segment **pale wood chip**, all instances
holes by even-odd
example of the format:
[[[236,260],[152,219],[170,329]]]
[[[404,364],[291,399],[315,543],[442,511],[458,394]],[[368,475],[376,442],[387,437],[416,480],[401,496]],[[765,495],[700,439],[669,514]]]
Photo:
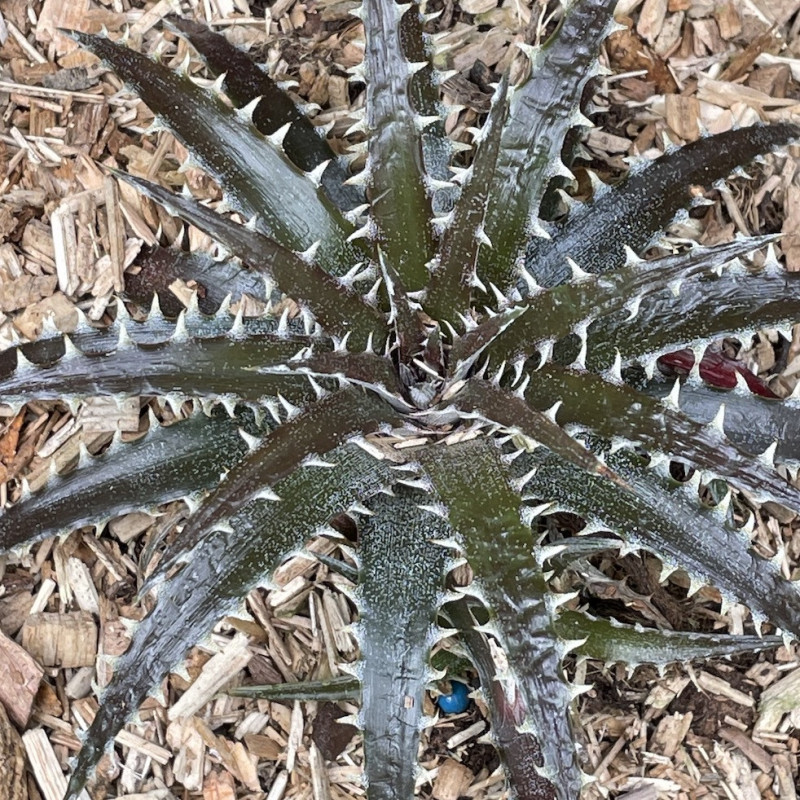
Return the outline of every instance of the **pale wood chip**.
[[[753,742],[747,735],[740,731],[730,727],[720,729],[719,734],[720,738],[733,744],[754,764],[763,772],[770,773],[773,765],[772,759],[766,751],[761,747]]]
[[[203,789],[203,778],[205,770],[205,744],[192,719],[174,719],[167,728],[167,741],[176,753],[172,767],[177,781],[182,784],[187,791],[196,792]]]
[[[782,227],[783,236],[780,245],[786,260],[786,267],[789,272],[800,271],[800,186],[792,182],[787,189],[785,196],[785,215]]]
[[[244,736],[244,743],[250,753],[257,758],[272,761],[278,761],[284,751],[284,747],[282,743],[277,742],[269,736],[260,734],[248,734]]]
[[[794,669],[779,681],[771,685],[762,693],[759,703],[759,716],[755,724],[755,733],[761,735],[765,732],[775,731],[784,715],[800,707],[800,669]]]
[[[751,707],[755,705],[755,700],[751,695],[736,689],[723,679],[702,670],[697,676],[697,683],[703,689],[714,694],[722,696],[740,705]]]
[[[653,44],[661,29],[664,23],[667,11],[667,0],[645,0],[640,12],[639,19],[636,28],[638,34],[650,44]]]
[[[139,398],[118,398],[111,396],[92,396],[84,400],[77,418],[86,433],[91,434],[109,433],[118,431],[125,432],[137,432],[139,428],[139,415],[140,405]]]
[[[204,666],[199,676],[171,708],[168,713],[168,719],[172,721],[181,717],[188,717],[200,710],[237,672],[245,667],[253,655],[249,648],[248,638],[242,634],[237,634],[222,651],[213,656]]]
[[[677,750],[682,744],[690,728],[694,716],[690,712],[685,714],[677,713],[664,717],[660,720],[649,746],[651,750],[661,753],[670,759],[674,757]]]
[[[43,727],[25,731],[22,736],[22,740],[31,770],[46,800],[63,800],[67,786],[67,782],[52,746]],[[88,794],[85,789],[79,796],[79,800],[89,800]]]
[[[700,132],[698,121],[700,117],[700,104],[697,98],[671,94],[665,96],[666,120],[668,125],[678,136],[687,141],[693,141],[699,138]]]
[[[483,720],[479,720],[458,733],[450,737],[447,741],[447,749],[454,750],[461,745],[473,738],[477,738],[486,728],[486,722]]]
[[[22,627],[22,646],[44,666],[70,667],[93,666],[97,654],[98,634],[96,623],[92,615],[84,611],[77,612],[44,612],[31,615]]]
[[[233,777],[228,773],[222,772],[218,770],[212,770],[205,779],[202,786],[203,800],[236,800],[236,792]]]
[[[433,783],[432,796],[436,800],[455,800],[466,792],[475,777],[469,768],[451,758],[444,760],[438,769],[438,773]]]
[[[314,800],[331,800],[330,782],[328,778],[325,762],[316,744],[312,741],[309,748],[309,763],[311,774],[311,783]]]

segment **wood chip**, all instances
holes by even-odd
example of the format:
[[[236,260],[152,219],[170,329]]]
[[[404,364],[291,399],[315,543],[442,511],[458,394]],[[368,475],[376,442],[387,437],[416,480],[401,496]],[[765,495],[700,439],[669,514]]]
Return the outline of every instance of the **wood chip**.
[[[119,431],[124,432],[137,432],[139,428],[139,415],[140,405],[139,398],[120,398],[105,396],[87,397],[84,401],[78,416],[78,421],[86,432],[90,434],[107,433]]]
[[[772,759],[769,755],[763,748],[756,744],[745,734],[740,731],[730,727],[724,727],[719,732],[720,738],[733,744],[757,767],[763,772],[769,774],[772,770]]]
[[[664,22],[667,10],[667,0],[645,0],[641,10],[638,23],[636,29],[638,34],[650,44],[652,44],[660,32]]]
[[[698,674],[697,679],[698,685],[703,689],[709,692],[726,698],[740,705],[747,707],[753,707],[756,703],[752,696],[734,688],[726,681],[707,672],[703,671]]]
[[[22,740],[32,772],[41,790],[45,800],[63,800],[67,786],[67,782],[52,746],[44,729],[37,728],[25,732],[22,736]],[[85,789],[79,796],[79,800],[89,800],[88,794]]]
[[[689,97],[673,94],[665,95],[666,121],[670,128],[682,139],[686,141],[694,141],[699,138],[700,132],[698,121],[700,117],[700,103],[696,97]]]
[[[5,800],[28,800],[27,782],[25,775],[25,757],[21,738],[10,722],[2,704],[0,704],[0,788],[0,792]]]
[[[475,777],[467,767],[453,759],[448,758],[439,767],[437,776],[433,784],[432,795],[435,800],[455,800],[466,792]]]
[[[205,771],[205,756],[206,748],[202,737],[194,725],[191,719],[177,719],[169,724],[167,731],[167,741],[176,753],[173,766],[176,781],[182,784],[187,792],[196,792],[202,790],[204,785],[203,778]]]
[[[4,706],[12,720],[22,728],[26,726],[30,717],[33,702],[43,675],[43,670],[25,648],[21,647],[4,634],[0,632],[0,683],[0,706]]]
[[[22,627],[22,646],[44,666],[61,667],[80,667],[93,665],[97,654],[98,636],[97,628],[93,615],[84,611],[62,613],[44,612],[31,615]]]
[[[211,658],[204,666],[199,676],[189,688],[169,710],[168,717],[170,721],[183,717],[188,717],[200,710],[237,672],[245,667],[252,657],[248,644],[248,638],[242,634],[237,634],[224,649]]]
[[[212,770],[206,778],[202,786],[203,800],[236,800],[236,792],[233,777],[228,773],[216,770]]]

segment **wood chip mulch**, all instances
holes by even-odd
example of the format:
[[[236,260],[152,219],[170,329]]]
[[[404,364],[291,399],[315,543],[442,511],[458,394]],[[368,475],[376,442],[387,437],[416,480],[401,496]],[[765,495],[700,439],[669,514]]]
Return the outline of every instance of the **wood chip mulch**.
[[[192,251],[213,252],[213,242],[106,175],[96,162],[120,167],[218,201],[218,188],[195,168],[178,172],[188,153],[169,133],[147,134],[151,112],[57,29],[106,30],[114,37],[127,28],[131,43],[177,67],[189,50],[158,24],[174,11],[206,22],[258,56],[273,76],[296,81],[298,98],[318,105],[315,122],[332,125],[331,138],[340,149],[364,94],[347,82],[346,71],[362,59],[352,0],[277,0],[271,5],[231,0],[132,2],[128,0],[5,0],[0,11],[0,350],[38,335],[48,317],[64,332],[76,326],[79,308],[98,325],[110,321],[117,295],[140,268],[136,259],[148,245],[187,242]],[[272,683],[337,673],[337,664],[356,659],[350,606],[338,590],[343,579],[309,558],[297,557],[281,568],[274,593],[254,592],[248,599],[251,620],[226,619],[206,642],[192,650],[181,675],[172,675],[117,739],[116,756],[103,759],[93,796],[156,800],[202,796],[204,800],[341,800],[362,796],[360,743],[342,717],[357,711],[348,703],[283,703],[230,697],[223,688],[238,683]],[[588,770],[597,780],[585,789],[586,800],[613,797],[629,800],[796,798],[800,739],[800,658],[796,645],[761,654],[657,670],[588,663],[574,665],[575,678],[595,687],[578,702]],[[114,520],[100,532],[81,530],[60,541],[44,541],[27,554],[0,557],[0,799],[61,800],[67,767],[111,673],[110,659],[126,650],[129,624],[145,612],[132,601],[141,575],[138,553],[166,525],[186,512],[176,503],[157,518],[139,512]],[[598,126],[584,134],[576,169],[579,195],[591,169],[604,179],[616,179],[633,156],[655,157],[665,146],[760,120],[797,119],[800,112],[800,0],[621,0],[616,17],[627,27],[607,40],[602,58],[611,73],[593,83],[590,112]],[[515,42],[532,41],[549,29],[549,7],[524,0],[434,1],[437,65],[458,71],[445,86],[451,136],[464,139],[487,111],[492,81],[506,68],[522,69]],[[91,400],[73,414],[63,404],[33,403],[18,413],[0,404],[0,506],[19,498],[22,476],[35,488],[44,484],[53,458],[60,469],[74,461],[83,445],[95,453],[117,429],[129,436],[139,428],[140,402],[120,406]],[[713,244],[741,233],[784,232],[777,251],[789,270],[800,271],[800,146],[792,146],[717,189],[701,188],[709,204],[671,227],[670,236]],[[722,616],[716,591],[704,588],[689,602],[680,573],[659,587],[655,558],[630,556],[598,561],[594,592],[601,601],[663,627],[700,619],[717,630],[749,630],[749,614],[737,606]],[[480,703],[463,714],[441,716],[424,732],[419,793],[437,800],[504,796],[504,781]],[[768,330],[754,342],[722,342],[784,398],[800,376],[800,326],[787,338]],[[769,557],[783,547],[785,574],[797,577],[800,542],[794,517],[771,507],[759,512],[754,547]],[[178,280],[170,288],[178,304],[187,302],[194,287]],[[189,70],[205,80],[196,56]],[[332,553],[329,541],[313,546]]]

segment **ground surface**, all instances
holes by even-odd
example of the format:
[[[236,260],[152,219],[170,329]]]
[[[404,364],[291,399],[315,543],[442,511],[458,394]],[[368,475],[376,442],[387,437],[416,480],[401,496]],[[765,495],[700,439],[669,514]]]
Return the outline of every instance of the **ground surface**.
[[[113,294],[135,278],[144,247],[186,240],[193,251],[211,248],[209,240],[104,176],[94,159],[178,186],[186,181],[196,196],[217,199],[217,189],[197,171],[177,172],[187,153],[169,134],[143,135],[152,114],[55,28],[118,32],[127,24],[134,43],[178,65],[187,49],[163,33],[158,21],[173,10],[204,20],[253,52],[279,77],[295,79],[300,98],[319,105],[318,123],[334,122],[331,136],[339,143],[363,97],[361,87],[348,85],[345,70],[361,60],[350,0],[279,0],[271,6],[219,0],[188,4],[152,3],[5,0],[0,6],[0,95],[4,109],[0,130],[0,348],[37,335],[49,314],[64,331],[74,324],[76,305],[98,322],[113,314]],[[669,668],[663,676],[645,666],[628,676],[622,666],[578,665],[579,677],[596,688],[580,700],[580,725],[586,741],[587,771],[598,777],[587,798],[796,798],[800,713],[800,660],[795,646],[735,660]],[[183,508],[167,508],[159,519],[137,513],[113,521],[97,539],[91,530],[37,546],[29,556],[0,558],[0,798],[54,800],[63,786],[62,770],[79,745],[75,732],[97,708],[93,682],[105,683],[110,671],[101,657],[125,650],[125,621],[144,613],[133,601],[146,544]],[[613,74],[597,82],[586,99],[598,126],[584,137],[576,167],[579,195],[588,187],[587,167],[609,180],[622,173],[628,155],[652,155],[666,145],[760,119],[777,120],[800,112],[800,0],[645,0],[622,1],[617,17],[632,24],[610,40],[602,58]],[[360,748],[350,729],[334,721],[352,707],[330,703],[288,704],[242,700],[210,692],[197,715],[168,724],[166,709],[153,698],[119,741],[118,760],[103,763],[95,797],[301,798],[341,800],[364,793],[358,784]],[[343,661],[355,658],[348,603],[334,590],[337,580],[319,563],[297,558],[281,569],[282,592],[249,598],[253,622],[228,621],[188,659],[188,674],[165,682],[165,703],[174,704],[204,669],[228,675],[231,683],[278,682],[313,676],[320,658],[331,649]],[[547,11],[535,3],[489,0],[446,1],[432,29],[438,31],[439,65],[459,71],[447,84],[447,100],[465,106],[448,117],[457,138],[486,113],[493,79],[516,58],[515,41],[533,41],[547,26]],[[115,427],[135,432],[142,408],[136,401],[122,410],[94,403],[72,416],[66,406],[39,403],[16,415],[0,405],[0,504],[18,498],[22,475],[39,485],[52,457],[62,466],[74,458],[81,443],[100,448]],[[790,270],[800,269],[800,146],[705,196],[712,201],[671,231],[710,244],[741,233],[784,231],[780,252]],[[679,575],[661,587],[654,558],[598,558],[589,591],[594,606],[627,621],[739,631],[750,629],[746,610],[719,615],[718,595],[709,588],[688,601]],[[441,800],[502,795],[504,784],[478,705],[462,715],[442,716],[425,735],[420,794]],[[800,340],[765,333],[757,343],[724,344],[784,397],[795,386]],[[787,574],[796,569],[800,546],[792,517],[760,511],[755,543],[766,556],[785,543]],[[176,306],[186,301],[191,287],[177,280],[167,293]],[[781,711],[770,714],[769,695],[786,699]]]

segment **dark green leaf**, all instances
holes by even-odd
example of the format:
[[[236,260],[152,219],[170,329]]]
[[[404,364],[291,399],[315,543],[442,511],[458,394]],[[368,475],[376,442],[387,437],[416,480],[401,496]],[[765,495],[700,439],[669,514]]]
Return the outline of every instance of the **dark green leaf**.
[[[51,478],[47,485],[28,499],[6,508],[0,516],[0,551],[6,551],[20,545],[143,508],[153,507],[217,485],[221,473],[231,468],[248,450],[238,431],[245,421],[231,418],[219,412],[210,418],[198,412],[189,419],[166,427],[160,426],[136,441],[125,444],[117,442],[102,455],[88,460],[67,474]]]
[[[249,122],[240,118],[216,96],[199,88],[188,77],[176,74],[132,49],[114,44],[109,39],[74,31],[70,34],[83,46],[109,65],[175,133],[186,144],[202,166],[217,180],[228,195],[233,206],[247,217],[257,215],[259,227],[286,248],[302,252],[318,242],[317,263],[325,270],[348,269],[364,257],[364,250],[347,241],[354,228],[303,173],[289,161],[281,150],[261,136]]]
[[[526,487],[532,499],[546,498],[559,504],[560,508],[577,514],[595,526],[605,526],[629,543],[653,552],[670,568],[680,567],[687,572],[695,585],[710,584],[716,586],[727,600],[747,605],[758,620],[767,619],[796,636],[800,633],[800,594],[796,586],[782,577],[779,567],[752,553],[748,535],[720,521],[715,511],[701,507],[694,486],[675,487],[642,466],[632,454],[621,451],[608,457],[609,465],[625,479],[628,489],[578,470],[552,455],[529,455],[530,460],[542,462]]]
[[[25,364],[10,374],[0,376],[0,400],[9,403],[28,402],[32,400],[59,399],[90,395],[114,395],[135,396],[146,394],[216,397],[233,396],[255,401],[282,393],[297,400],[311,392],[306,379],[297,375],[261,374],[258,369],[274,364],[281,364],[307,347],[308,340],[266,334],[238,341],[235,337],[188,339],[179,336],[155,345],[136,345],[129,339],[112,351],[86,355],[73,348],[57,362],[49,365]]]
[[[586,272],[602,273],[622,266],[625,262],[625,245],[637,252],[643,251],[679,210],[689,205],[691,198],[689,190],[692,185],[708,186],[760,154],[788,143],[800,136],[800,127],[790,123],[777,123],[733,130],[700,139],[668,153],[632,173],[620,187],[603,192],[593,203],[581,205],[564,225],[555,231],[551,240],[533,239],[528,248],[525,267],[542,286],[553,286],[568,280],[571,271],[566,259],[571,258]]]
[[[274,134],[286,124],[290,126],[283,140],[282,147],[288,158],[303,171],[310,172],[326,161],[330,162],[321,176],[321,183],[328,195],[340,209],[349,210],[364,202],[363,193],[357,187],[343,184],[350,177],[344,161],[336,157],[326,140],[283,90],[241,50],[230,43],[226,38],[195,21],[171,15],[166,19],[185,36],[202,56],[214,74],[224,75],[223,90],[240,109],[260,97],[252,112],[253,125],[264,135]]]
[[[446,551],[432,540],[442,539],[448,527],[441,520],[419,513],[413,496],[401,489],[397,497],[378,497],[369,505],[373,515],[359,523],[359,552],[361,565],[357,593],[360,604],[359,636],[362,654],[359,670],[362,686],[361,722],[364,732],[365,772],[371,800],[411,800],[414,796],[424,689],[431,675],[427,662],[427,652],[432,640],[433,624],[443,591]]]
[[[332,469],[301,468],[275,485],[282,501],[254,499],[227,520],[201,540],[186,566],[159,590],[155,607],[137,629],[129,649],[116,663],[113,680],[103,694],[101,705],[88,732],[69,783],[66,800],[75,800],[89,778],[105,749],[148,694],[184,656],[190,647],[208,633],[220,618],[235,611],[245,594],[257,585],[265,583],[282,558],[298,548],[333,516],[392,478],[390,468],[353,444],[324,455],[336,466]]]
[[[117,176],[134,186],[141,192],[162,205],[169,211],[206,232],[255,270],[274,280],[278,287],[311,311],[329,334],[342,337],[349,332],[351,345],[364,346],[372,334],[378,344],[384,337],[385,324],[381,314],[347,289],[331,275],[263,235],[237,224],[195,201],[174,194],[154,183],[124,173],[114,172]]]
[[[570,5],[556,34],[532,55],[532,77],[512,95],[509,119],[504,128],[483,229],[492,247],[483,247],[479,253],[478,276],[487,287],[492,283],[505,293],[515,285],[517,273],[517,264],[531,235],[531,229],[538,221],[539,205],[549,180],[564,169],[560,156],[565,134],[575,125],[579,102],[611,20],[614,4],[611,0],[587,0]]]
[[[257,444],[253,443],[253,450],[227,473],[224,480],[187,523],[181,535],[165,554],[157,569],[149,579],[149,583],[157,583],[196,546],[217,521],[237,513],[282,479],[303,465],[304,461],[332,450],[353,436],[375,431],[380,425],[394,423],[396,419],[394,412],[374,396],[351,390],[345,390],[324,397],[278,427]],[[311,465],[305,468],[312,471],[328,471],[333,467]]]
[[[525,396],[534,408],[547,409],[558,403],[558,420],[561,425],[575,427],[611,440],[620,439],[641,445],[650,452],[673,454],[695,466],[729,480],[733,485],[753,493],[761,501],[772,500],[800,512],[800,492],[749,454],[741,451],[716,428],[698,424],[678,410],[671,410],[658,401],[625,385],[615,385],[591,373],[577,372],[551,364],[534,373]]]
[[[542,762],[526,765],[528,770],[542,769],[542,774],[552,782],[551,796],[560,800],[574,800],[580,789],[580,772],[568,719],[571,692],[561,675],[562,648],[552,626],[553,606],[545,578],[533,555],[533,537],[530,528],[522,522],[520,497],[509,485],[498,449],[492,441],[476,440],[459,445],[427,448],[419,458],[431,479],[451,525],[461,535],[466,558],[479,577],[479,591],[496,623],[495,628],[508,654],[509,666],[518,683],[520,698],[515,701],[513,683],[499,705],[518,706],[516,724],[527,723],[540,743]]]
[[[598,619],[576,611],[565,611],[558,615],[554,623],[558,635],[567,640],[585,640],[575,651],[581,654],[605,662],[621,662],[631,667],[646,663],[662,666],[675,661],[685,662],[756,651],[781,645],[782,639],[776,636],[741,636],[717,633],[683,632],[645,628],[640,625],[626,625],[612,619]]]
[[[410,95],[411,68],[403,47],[401,28],[409,35],[411,26],[401,26],[401,18],[407,14],[418,15],[420,11],[415,1],[409,6],[400,6],[393,0],[365,0],[362,7],[366,44],[364,65],[368,75],[366,110],[369,154],[367,169],[372,202],[371,211],[377,227],[378,242],[388,261],[398,272],[402,282],[409,291],[423,290],[428,278],[427,264],[433,255],[433,242],[430,224],[431,206],[424,181],[424,168],[420,133]]]
[[[753,454],[760,454],[777,442],[775,460],[797,463],[800,459],[800,417],[796,400],[781,401],[760,397],[745,389],[725,391],[709,386],[685,383],[681,388],[678,401],[680,408],[686,415],[702,424],[709,424],[718,413],[721,405],[725,406],[723,429],[729,439],[744,450]],[[652,382],[643,389],[648,394],[664,398],[674,388],[672,383]]]

